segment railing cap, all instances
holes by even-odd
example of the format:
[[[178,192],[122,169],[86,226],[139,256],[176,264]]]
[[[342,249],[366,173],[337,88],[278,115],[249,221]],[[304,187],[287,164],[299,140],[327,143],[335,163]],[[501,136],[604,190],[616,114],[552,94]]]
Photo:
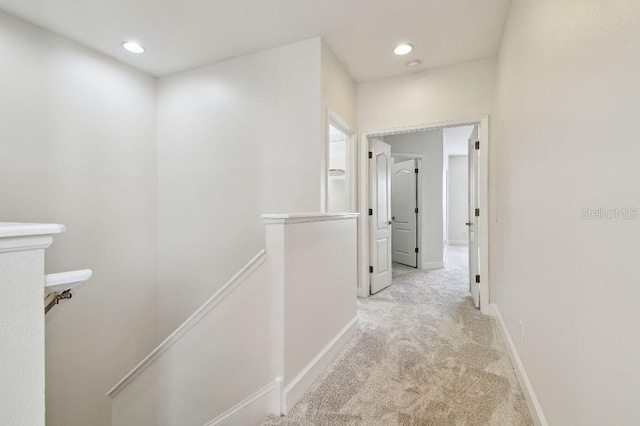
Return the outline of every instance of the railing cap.
[[[319,212],[317,213],[304,213],[282,214],[263,214],[262,217],[266,225],[267,224],[289,224],[298,223],[319,222],[333,220],[358,219],[359,213],[323,213]]]
[[[0,222],[0,238],[39,235],[45,235],[56,234],[64,232],[66,229],[64,225],[54,224],[19,223],[15,222]]]

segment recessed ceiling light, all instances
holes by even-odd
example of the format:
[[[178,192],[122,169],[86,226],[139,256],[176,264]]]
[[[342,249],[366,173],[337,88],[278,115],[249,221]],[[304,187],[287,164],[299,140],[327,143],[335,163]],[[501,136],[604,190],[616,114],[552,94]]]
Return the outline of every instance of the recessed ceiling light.
[[[134,53],[141,53],[145,52],[145,49],[139,44],[135,42],[129,41],[125,42],[123,42],[122,45],[127,51]]]
[[[413,50],[413,46],[410,44],[400,44],[394,49],[394,53],[397,55],[405,55],[409,53]]]
[[[407,67],[415,69],[419,67],[422,63],[420,60],[413,60],[407,63]]]

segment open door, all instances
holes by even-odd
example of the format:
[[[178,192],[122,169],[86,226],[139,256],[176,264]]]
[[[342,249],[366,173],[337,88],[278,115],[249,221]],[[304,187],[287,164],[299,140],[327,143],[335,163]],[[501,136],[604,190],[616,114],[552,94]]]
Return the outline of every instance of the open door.
[[[392,261],[409,266],[417,267],[417,258],[418,254],[417,243],[417,216],[418,212],[417,201],[417,171],[416,160],[412,159],[407,161],[395,162],[392,166],[392,190],[391,194],[392,204]]]
[[[369,138],[369,204],[370,280],[371,295],[389,286],[392,280],[391,260],[392,256],[391,231],[391,146],[373,138]]]
[[[476,125],[470,135],[468,152],[469,170],[468,177],[469,181],[468,202],[468,221],[467,223],[469,235],[469,276],[470,292],[472,296],[475,307],[480,308],[480,282],[478,231],[478,218],[479,214],[478,205],[478,188],[479,182],[478,175],[479,149],[476,148],[478,139],[478,128]]]

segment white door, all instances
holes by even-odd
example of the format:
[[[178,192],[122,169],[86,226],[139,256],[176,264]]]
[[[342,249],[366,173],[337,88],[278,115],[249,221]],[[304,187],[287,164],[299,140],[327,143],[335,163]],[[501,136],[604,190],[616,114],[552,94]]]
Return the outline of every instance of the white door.
[[[417,212],[417,173],[416,160],[412,160],[397,162],[392,165],[392,175],[391,179],[392,185],[391,197],[392,231],[392,261],[413,267],[417,267]]]
[[[377,292],[389,286],[392,280],[391,257],[392,246],[391,241],[391,153],[390,146],[372,137],[369,141],[369,186],[370,190],[369,219],[370,253],[370,286],[372,294]]]
[[[480,305],[480,286],[478,278],[480,277],[479,263],[478,224],[479,222],[476,214],[478,207],[478,168],[479,150],[476,149],[476,143],[478,140],[478,127],[475,126],[470,137],[468,150],[469,172],[468,176],[469,182],[468,202],[469,206],[469,219],[467,223],[469,234],[469,278],[470,290],[474,304],[478,308]]]

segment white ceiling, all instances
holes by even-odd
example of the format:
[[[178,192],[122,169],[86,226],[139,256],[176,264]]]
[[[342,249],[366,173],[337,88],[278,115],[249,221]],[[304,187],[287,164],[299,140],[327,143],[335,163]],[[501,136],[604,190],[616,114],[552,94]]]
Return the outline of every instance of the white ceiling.
[[[0,0],[0,9],[67,37],[155,76],[161,76],[316,36],[322,36],[346,66],[356,81],[364,81],[411,72],[405,64],[413,59],[420,59],[427,68],[496,56],[510,0],[110,0]],[[138,40],[148,51],[142,55],[130,54],[122,49],[121,42],[130,39]],[[411,54],[401,57],[391,54],[398,42],[411,42],[416,48]]]
[[[465,126],[461,127],[444,128],[444,139],[449,152],[449,156],[468,155],[468,145],[470,136],[474,126]]]

